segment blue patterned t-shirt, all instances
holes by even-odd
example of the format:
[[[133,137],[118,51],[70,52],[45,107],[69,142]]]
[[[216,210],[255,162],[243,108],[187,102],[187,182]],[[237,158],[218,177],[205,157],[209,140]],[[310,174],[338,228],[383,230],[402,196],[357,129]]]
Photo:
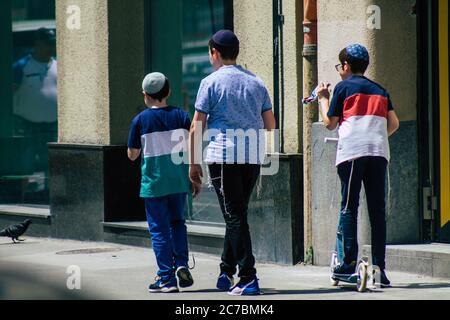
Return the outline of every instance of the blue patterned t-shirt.
[[[205,163],[242,163],[261,164],[264,160],[265,151],[264,126],[262,114],[273,109],[267,89],[261,79],[239,65],[228,65],[221,68],[201,81],[195,105],[197,111],[208,115],[207,122],[210,137],[205,159]]]

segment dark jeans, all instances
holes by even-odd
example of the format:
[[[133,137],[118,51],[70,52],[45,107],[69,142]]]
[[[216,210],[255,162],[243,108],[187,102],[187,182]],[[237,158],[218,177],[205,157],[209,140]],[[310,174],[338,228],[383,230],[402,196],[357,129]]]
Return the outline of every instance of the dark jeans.
[[[357,221],[361,184],[364,183],[367,201],[368,210],[371,226],[372,260],[373,265],[378,265],[383,271],[385,267],[386,225],[385,181],[387,168],[387,159],[380,157],[364,157],[352,161],[343,163],[338,166],[338,172],[341,182],[341,190],[342,196],[341,207],[337,237],[336,250],[338,254],[339,261],[343,261],[347,264],[357,260],[358,254],[357,231]]]
[[[260,165],[244,164],[211,164],[209,168],[212,183],[215,189],[226,224],[226,230],[220,268],[222,272],[231,276],[236,273],[236,265],[239,265],[239,277],[251,277],[256,275],[255,263],[255,259],[252,252],[252,247],[247,215],[249,200],[260,173]]]

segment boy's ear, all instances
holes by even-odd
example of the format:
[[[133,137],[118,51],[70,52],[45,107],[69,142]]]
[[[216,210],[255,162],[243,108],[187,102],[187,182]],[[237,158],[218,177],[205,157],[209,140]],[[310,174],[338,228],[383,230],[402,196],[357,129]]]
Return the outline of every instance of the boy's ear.
[[[216,49],[214,48],[212,48],[212,55],[216,55],[216,58],[219,58],[217,59],[221,58],[220,52]]]
[[[350,70],[350,67],[347,61],[346,60],[342,66],[342,70],[347,72],[348,71]]]

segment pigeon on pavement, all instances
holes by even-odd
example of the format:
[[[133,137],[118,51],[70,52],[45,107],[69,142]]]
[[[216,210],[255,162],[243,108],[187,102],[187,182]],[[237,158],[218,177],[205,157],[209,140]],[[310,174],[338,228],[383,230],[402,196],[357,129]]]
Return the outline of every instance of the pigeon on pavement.
[[[14,240],[20,241],[24,241],[19,239],[19,237],[25,233],[29,226],[32,222],[30,219],[26,219],[23,223],[12,225],[0,231],[0,237],[10,237],[15,244],[17,242]]]

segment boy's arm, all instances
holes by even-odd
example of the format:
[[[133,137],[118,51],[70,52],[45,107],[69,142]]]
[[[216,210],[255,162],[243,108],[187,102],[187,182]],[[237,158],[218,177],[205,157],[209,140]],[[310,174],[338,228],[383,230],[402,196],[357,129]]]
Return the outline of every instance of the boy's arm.
[[[191,128],[189,134],[189,161],[190,165],[189,170],[189,177],[192,183],[193,187],[193,197],[195,198],[200,192],[202,183],[201,178],[203,175],[202,168],[200,164],[202,157],[202,151],[203,131],[206,126],[207,114],[200,112],[196,111],[191,124]],[[200,154],[197,154],[197,148],[200,152]]]
[[[262,116],[264,124],[264,129],[270,131],[274,130],[276,127],[276,121],[272,110],[268,110],[262,114]]]
[[[388,113],[387,126],[388,132],[388,136],[390,136],[394,134],[399,128],[399,120],[394,110],[390,110]]]
[[[339,122],[339,117],[328,117],[328,113],[330,108],[330,97],[329,88],[330,84],[321,83],[319,87],[318,93],[319,101],[319,111],[321,115],[323,121],[327,129],[331,131],[336,129],[337,126]]]
[[[141,144],[140,131],[141,133],[140,126],[139,117],[135,117],[132,121],[128,137],[128,141],[127,146],[128,144],[127,154],[128,158],[132,161],[134,161],[139,157],[141,150],[142,146]]]
[[[262,113],[261,113],[264,125],[264,129],[270,131],[276,129],[276,120],[272,110],[273,106],[267,89],[264,85],[263,89],[265,94],[264,100],[262,106]]]
[[[132,161],[134,161],[139,157],[141,150],[141,149],[128,148],[127,151],[128,158]]]

